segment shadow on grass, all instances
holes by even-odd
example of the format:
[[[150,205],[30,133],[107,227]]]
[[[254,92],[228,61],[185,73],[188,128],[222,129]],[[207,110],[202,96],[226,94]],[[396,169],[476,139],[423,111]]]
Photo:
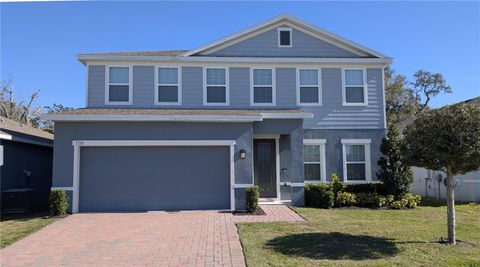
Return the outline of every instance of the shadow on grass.
[[[0,216],[0,221],[9,221],[13,220],[20,221],[26,221],[37,218],[48,218],[50,215],[49,211],[43,210],[39,211],[37,211],[25,213],[17,213],[3,214],[3,212]]]
[[[397,254],[399,251],[394,242],[386,238],[363,235],[352,235],[336,232],[330,233],[310,233],[294,234],[278,237],[271,240],[267,241],[267,249],[268,248],[285,255],[305,257],[315,259],[344,260],[356,260],[377,259]]]

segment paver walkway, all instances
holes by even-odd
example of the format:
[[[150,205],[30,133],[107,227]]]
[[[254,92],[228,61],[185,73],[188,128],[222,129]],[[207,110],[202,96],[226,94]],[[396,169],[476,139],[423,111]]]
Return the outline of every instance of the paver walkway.
[[[230,212],[214,211],[153,212],[137,213],[99,213],[93,214],[83,213],[71,215],[64,219],[54,223],[0,251],[0,266],[132,266],[245,266],[244,256],[235,224],[236,222],[269,221],[303,221],[302,218],[285,206],[261,206],[268,215],[254,216],[234,216]]]

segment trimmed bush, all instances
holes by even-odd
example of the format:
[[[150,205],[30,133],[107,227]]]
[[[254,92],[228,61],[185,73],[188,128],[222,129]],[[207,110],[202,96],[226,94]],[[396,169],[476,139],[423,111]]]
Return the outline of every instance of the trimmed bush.
[[[381,195],[387,195],[383,187],[383,184],[379,183],[364,183],[360,184],[346,184],[344,188],[344,191],[356,194],[363,193],[375,193]]]
[[[340,192],[337,194],[336,201],[336,205],[339,207],[345,207],[352,206],[356,205],[356,195],[352,193],[346,192]]]
[[[334,195],[332,191],[328,185],[320,184],[307,184],[305,187],[305,206],[310,207],[321,208],[325,208],[327,209],[333,207],[334,203]]]
[[[61,190],[53,190],[50,192],[49,199],[49,207],[50,213],[52,216],[63,215],[67,213],[68,205],[68,199],[65,191]]]
[[[259,187],[257,186],[254,186],[246,188],[245,192],[246,200],[246,209],[248,212],[252,212],[256,211],[259,207]]]
[[[381,198],[377,193],[360,193],[358,194],[357,195],[357,206],[362,207],[376,208],[381,207],[383,201]]]

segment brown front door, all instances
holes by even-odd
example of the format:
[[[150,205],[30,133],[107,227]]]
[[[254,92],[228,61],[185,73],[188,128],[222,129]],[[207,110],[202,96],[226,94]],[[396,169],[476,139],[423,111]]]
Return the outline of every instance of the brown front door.
[[[254,183],[259,186],[260,194],[260,198],[277,198],[276,181],[276,162],[275,139],[254,139]]]

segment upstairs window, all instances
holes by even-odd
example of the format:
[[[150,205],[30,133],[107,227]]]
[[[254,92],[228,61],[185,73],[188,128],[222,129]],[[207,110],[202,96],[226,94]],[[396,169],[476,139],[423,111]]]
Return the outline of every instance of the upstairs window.
[[[356,139],[342,139],[343,151],[344,181],[348,182],[349,181],[371,181],[370,153],[370,140]]]
[[[155,104],[163,104],[168,105],[181,104],[181,78],[180,69],[177,67],[159,67],[156,74],[157,78],[156,79]]]
[[[228,68],[206,68],[204,71],[204,76],[205,84],[204,88],[203,105],[229,105],[229,98],[228,75]]]
[[[251,72],[251,102],[250,100],[252,106],[262,106],[275,105],[275,97],[276,97],[274,84],[275,78],[274,69],[252,69]]]
[[[366,78],[366,74],[364,69],[343,69],[343,105],[349,105],[353,106],[358,105],[367,105],[367,87],[365,83]]]
[[[321,69],[297,69],[297,105],[307,106],[312,105],[321,105],[321,87],[320,83],[321,79]]]
[[[131,74],[132,70],[130,66],[107,66],[106,71],[107,83],[105,95],[105,104],[114,105],[128,105],[132,104],[132,93]]]
[[[278,46],[281,47],[292,47],[292,29],[290,28],[278,28]]]

